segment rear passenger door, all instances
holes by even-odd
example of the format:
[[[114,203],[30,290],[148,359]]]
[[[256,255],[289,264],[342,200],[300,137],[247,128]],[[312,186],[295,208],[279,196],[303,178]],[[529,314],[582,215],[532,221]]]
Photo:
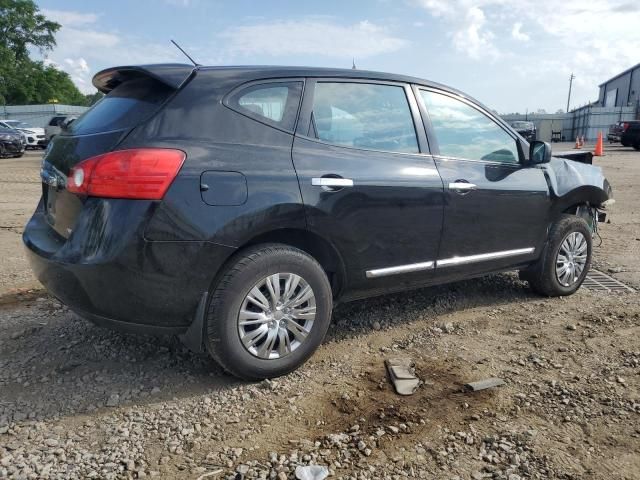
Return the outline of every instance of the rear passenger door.
[[[444,183],[446,200],[442,241],[437,263],[437,275],[440,281],[486,273],[528,262],[538,257],[549,225],[550,195],[543,168],[524,162],[515,135],[475,104],[456,95],[435,89],[418,88],[418,97],[422,106],[430,142],[438,169]]]
[[[318,79],[307,81],[293,149],[293,158],[305,207],[308,228],[330,241],[338,250],[346,267],[349,287],[366,290],[405,283],[419,282],[431,277],[440,239],[443,205],[443,187],[432,157],[428,155],[426,139],[412,90],[404,84],[344,79]]]

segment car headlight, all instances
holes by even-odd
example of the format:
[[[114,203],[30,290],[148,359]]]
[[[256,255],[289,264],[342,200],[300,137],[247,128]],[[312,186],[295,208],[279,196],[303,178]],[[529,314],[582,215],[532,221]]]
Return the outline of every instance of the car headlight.
[[[13,138],[9,135],[5,134],[0,134],[0,140],[9,141]]]

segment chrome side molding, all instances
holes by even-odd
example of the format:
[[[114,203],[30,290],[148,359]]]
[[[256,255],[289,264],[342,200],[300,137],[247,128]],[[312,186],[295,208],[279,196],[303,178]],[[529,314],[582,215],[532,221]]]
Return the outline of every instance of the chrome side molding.
[[[365,272],[366,278],[377,278],[392,275],[408,273],[433,269],[439,267],[445,267],[456,266],[509,257],[523,255],[535,252],[535,247],[524,248],[459,257],[455,257],[434,261],[430,261],[396,266],[369,270]]]
[[[435,262],[431,261],[424,262],[390,267],[371,270],[366,271],[366,278],[376,278],[403,273],[407,273],[431,269],[433,269],[435,265]]]
[[[446,259],[437,260],[436,265],[438,267],[442,267],[455,266],[491,260],[526,254],[534,252],[535,248],[531,247],[529,248],[525,248],[502,251],[459,257],[454,257]]]

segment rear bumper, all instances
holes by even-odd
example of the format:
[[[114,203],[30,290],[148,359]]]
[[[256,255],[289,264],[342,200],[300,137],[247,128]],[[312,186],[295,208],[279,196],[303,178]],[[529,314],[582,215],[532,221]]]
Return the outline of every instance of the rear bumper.
[[[145,240],[141,233],[152,208],[149,202],[90,199],[105,204],[101,215],[93,215],[90,222],[81,214],[72,235],[67,240],[61,237],[47,224],[41,204],[24,230],[23,239],[30,264],[36,276],[49,292],[78,314],[98,324],[132,332],[161,333],[182,333],[192,323],[200,298],[208,290],[215,275],[234,249],[206,242],[190,242],[174,241],[152,242]],[[128,219],[129,225],[120,224],[123,217]]]

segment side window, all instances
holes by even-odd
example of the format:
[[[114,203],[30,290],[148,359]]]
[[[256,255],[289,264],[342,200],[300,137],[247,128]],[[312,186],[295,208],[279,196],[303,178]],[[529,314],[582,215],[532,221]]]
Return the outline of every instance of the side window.
[[[312,126],[316,138],[336,145],[396,152],[417,153],[419,150],[414,126],[404,89],[399,86],[360,83],[326,82],[318,82],[315,87],[313,105],[313,119]]]
[[[65,118],[63,117],[53,117],[50,122],[49,125],[50,126],[59,126],[61,120]]]
[[[288,130],[293,130],[295,122],[302,89],[302,82],[271,82],[250,86],[235,93],[227,102],[227,106],[243,114],[263,122]]]
[[[503,129],[483,113],[465,103],[446,95],[423,90],[419,90],[428,111],[434,133],[439,147],[440,155],[466,159],[510,163],[518,163],[519,159],[516,141]]]

